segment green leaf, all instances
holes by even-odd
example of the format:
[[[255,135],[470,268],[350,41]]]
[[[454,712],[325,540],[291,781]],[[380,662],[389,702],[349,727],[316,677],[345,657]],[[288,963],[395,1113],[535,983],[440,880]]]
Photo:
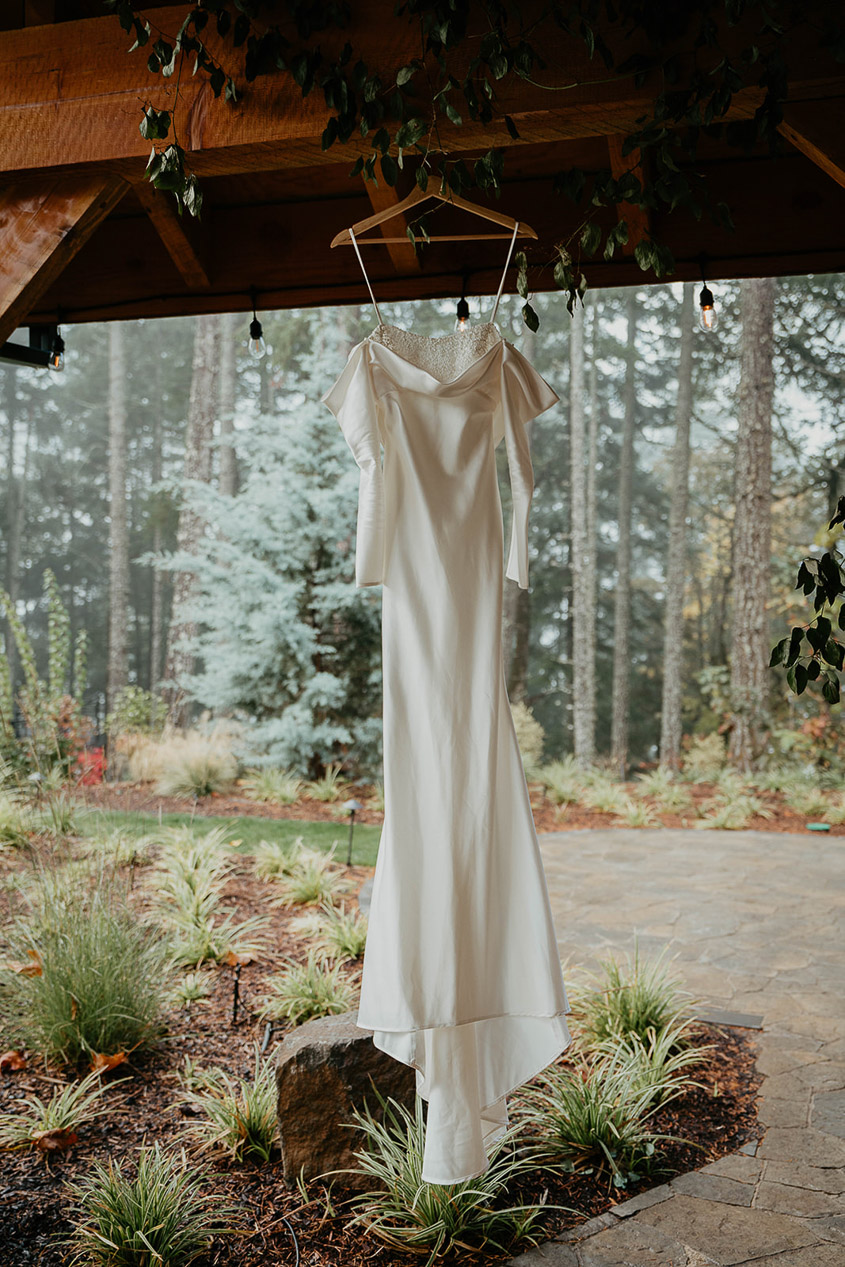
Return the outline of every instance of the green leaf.
[[[821,672],[821,665],[817,659],[811,659],[807,666],[807,675],[809,680],[812,681],[816,680],[819,676]]]
[[[415,174],[416,185],[424,192],[426,192],[428,187],[428,172],[425,166],[421,163],[417,168]]]
[[[786,650],[790,638],[786,637],[779,641],[772,650],[769,665],[768,667],[774,667],[783,663]]]
[[[803,693],[807,684],[809,676],[808,667],[799,662],[795,666],[794,672],[795,678],[795,690],[798,695]]]
[[[519,140],[520,136],[516,126],[511,116],[506,114],[504,117],[504,121],[510,137],[515,141]]]
[[[794,664],[800,654],[800,650],[804,632],[800,626],[794,627],[790,638],[790,642],[786,658],[783,663],[788,667]]]
[[[397,164],[391,155],[386,154],[381,157],[380,164],[382,173],[387,184],[392,187],[395,186],[398,175],[398,169]]]
[[[634,250],[634,258],[641,270],[646,271],[652,266],[653,260],[653,245],[651,241],[644,239],[637,244]]]
[[[448,118],[455,126],[462,126],[463,121],[462,117],[455,107],[450,103],[445,103],[445,111]]]
[[[823,698],[832,705],[839,703],[840,699],[840,686],[838,681],[832,681],[828,679],[823,683],[822,690]]]
[[[400,69],[397,73],[396,80],[397,86],[401,87],[406,85],[413,77],[416,71],[416,67],[412,64],[408,64]]]
[[[835,639],[830,639],[823,648],[822,655],[826,662],[838,670],[842,670],[845,663],[845,647]]]
[[[580,240],[582,250],[587,256],[592,256],[598,247],[601,237],[601,230],[599,224],[592,222],[585,226],[582,232]]]
[[[537,314],[530,304],[526,303],[523,307],[522,312],[523,319],[526,325],[532,332],[536,332],[539,328],[539,318]]]

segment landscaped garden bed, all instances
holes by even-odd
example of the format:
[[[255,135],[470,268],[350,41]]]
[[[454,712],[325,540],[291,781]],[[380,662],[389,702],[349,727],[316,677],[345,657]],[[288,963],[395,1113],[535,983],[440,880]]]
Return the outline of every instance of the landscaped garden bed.
[[[304,1265],[424,1262],[416,1252],[384,1242],[353,1218],[359,1197],[337,1175],[286,1188],[274,1135],[273,1056],[284,1033],[308,1015],[354,1007],[364,931],[356,898],[371,866],[344,867],[322,850],[301,846],[267,819],[268,843],[246,842],[204,821],[143,835],[114,829],[115,818],[71,813],[64,835],[43,831],[0,853],[0,924],[11,933],[1,949],[3,1050],[22,1055],[4,1060],[0,1084],[3,1243],[10,1262],[60,1264],[85,1208],[87,1182],[100,1200],[105,1183],[132,1185],[137,1164],[155,1170],[154,1145],[177,1171],[185,1148],[187,1172],[203,1200],[197,1222],[207,1230],[222,1223],[231,1230],[212,1237],[199,1262],[256,1267],[295,1261],[294,1236]],[[704,1059],[676,1072],[694,1083],[619,1125],[632,1132],[631,1151],[608,1160],[551,1129],[527,1118],[530,1094],[519,1092],[511,1101],[527,1147],[542,1144],[547,1153],[514,1172],[492,1205],[537,1207],[530,1235],[540,1240],[667,1178],[735,1150],[755,1134],[753,1041],[744,1032],[696,1023],[676,1049]],[[113,990],[132,990],[141,976],[160,991],[161,1011],[139,1021],[122,1046],[118,1027],[109,1034],[85,1009],[100,964],[86,960],[96,942],[110,966]],[[583,999],[601,999],[601,981],[595,991],[575,988],[574,1045],[550,1072],[558,1078],[557,1104],[597,1078],[594,1052],[584,1046],[584,1035],[597,1025]],[[462,1264],[500,1259],[521,1246],[499,1230],[501,1250],[471,1227],[463,1237]],[[43,1117],[57,1095],[74,1096],[84,1078],[92,1116],[62,1127]],[[665,966],[632,965],[622,977],[661,998]],[[65,964],[51,931],[59,922],[78,944],[76,962]],[[36,1011],[20,1027],[34,988],[47,991],[53,1010]],[[671,983],[664,1002],[671,1012],[684,998]],[[120,950],[128,947],[135,957],[120,976]],[[225,1133],[240,1112],[248,1127]],[[548,1092],[548,1073],[528,1089]],[[61,1018],[55,1010],[58,994],[68,1002]],[[396,1156],[412,1156],[395,1138]],[[82,1047],[72,1036],[88,1025]]]

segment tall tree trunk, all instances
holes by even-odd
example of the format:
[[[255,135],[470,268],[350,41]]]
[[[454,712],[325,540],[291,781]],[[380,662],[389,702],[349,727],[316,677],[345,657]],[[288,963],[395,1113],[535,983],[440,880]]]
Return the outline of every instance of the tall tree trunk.
[[[14,606],[17,602],[20,589],[20,556],[25,524],[26,494],[31,434],[30,419],[26,417],[23,441],[23,456],[20,472],[16,472],[18,432],[18,411],[15,387],[15,370],[7,366],[3,372],[3,406],[7,421],[7,478],[5,588]],[[7,630],[6,651],[13,691],[17,683],[18,671],[18,652],[11,632]]]
[[[572,621],[573,625],[572,680],[573,744],[576,761],[583,767],[591,765],[594,755],[594,711],[590,707],[590,690],[594,661],[594,647],[590,640],[591,601],[588,550],[587,497],[587,473],[585,449],[584,310],[575,307],[570,326],[570,551],[572,579]]]
[[[729,750],[732,762],[740,769],[748,772],[763,752],[768,727],[768,632],[767,605],[770,588],[772,443],[774,278],[742,281],[741,288],[742,342],[735,471],[735,513],[732,551],[733,569],[733,614],[731,640],[731,702],[733,711]]]
[[[212,449],[217,401],[219,333],[219,316],[214,314],[198,317],[196,321],[183,476],[185,480],[210,482],[212,471]],[[195,659],[190,643],[196,634],[196,626],[188,609],[195,589],[193,573],[179,570],[174,576],[172,612],[169,630],[165,678],[170,707],[170,717],[175,725],[184,725],[188,719],[189,707],[182,685],[183,679],[194,671]],[[204,526],[201,518],[187,504],[183,504],[179,516],[176,548],[180,555],[193,553]]]
[[[683,288],[680,317],[681,327],[674,443],[671,462],[671,492],[665,593],[662,704],[660,762],[663,767],[676,768],[680,766],[682,729],[682,679],[684,623],[683,612],[686,575],[686,528],[689,494],[690,435],[692,408],[692,375],[694,300],[693,285],[687,282]]]
[[[635,290],[629,290],[626,305],[627,319],[626,375],[624,393],[624,416],[620,452],[618,491],[618,541],[616,561],[616,581],[614,611],[614,638],[611,749],[612,763],[623,779],[627,769],[630,681],[631,559],[632,503],[636,389],[636,328],[637,296]]]
[[[219,384],[219,408],[220,430],[219,459],[219,491],[226,496],[234,496],[238,490],[238,474],[236,453],[231,441],[234,425],[234,417],[236,398],[236,329],[242,319],[240,314],[228,314],[221,317],[220,335]]]
[[[588,706],[590,718],[590,731],[595,749],[596,709],[596,675],[595,671],[597,636],[598,582],[598,534],[597,495],[599,414],[597,368],[599,333],[599,301],[593,294],[592,308],[590,370],[586,522],[587,526],[587,549],[586,560],[588,601],[587,640],[592,649],[588,682]]]
[[[161,568],[153,567],[151,571],[150,620],[150,657],[149,688],[152,693],[158,688],[162,671],[162,660],[164,625],[164,599],[165,573]],[[153,385],[154,403],[152,431],[151,480],[154,488],[161,482],[163,470],[162,455],[163,424],[161,410],[161,388],[158,364],[156,360]],[[162,512],[159,496],[155,495],[153,506],[153,533],[152,546],[154,555],[160,556],[164,547]]]
[[[109,581],[109,626],[107,680],[107,709],[113,709],[118,693],[128,682],[129,543],[127,504],[127,434],[125,325],[114,321],[109,328],[109,504],[110,526]]]

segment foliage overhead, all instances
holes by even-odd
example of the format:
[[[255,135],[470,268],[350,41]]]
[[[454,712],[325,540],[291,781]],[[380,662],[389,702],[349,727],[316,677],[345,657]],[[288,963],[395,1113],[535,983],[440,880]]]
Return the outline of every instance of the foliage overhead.
[[[328,113],[321,148],[368,139],[371,151],[357,157],[349,175],[394,186],[407,160],[414,164],[414,180],[425,191],[432,179],[442,191],[500,193],[505,151],[493,145],[470,164],[450,151],[450,139],[466,119],[484,126],[503,123],[513,141],[519,139],[518,126],[502,105],[502,94],[518,80],[554,94],[578,89],[584,83],[557,84],[544,52],[559,34],[596,64],[595,84],[621,77],[637,87],[654,83],[653,101],[623,141],[622,152],[630,167],[620,175],[571,167],[555,174],[553,187],[581,207],[574,230],[555,245],[551,261],[555,284],[567,293],[570,313],[587,285],[581,263],[601,250],[606,260],[629,239],[625,206],[685,211],[698,218],[706,208],[720,223],[731,225],[730,207],[713,196],[694,169],[701,135],[722,137],[736,147],[777,146],[783,103],[787,98],[791,5],[785,0],[702,0],[694,5],[666,3],[643,5],[637,0],[548,0],[529,16],[493,0],[409,0],[396,4],[393,20],[419,26],[419,55],[388,73],[369,66],[350,38],[334,53],[332,35],[349,27],[352,15],[349,4],[287,0],[279,23],[279,5],[269,0],[204,0],[189,10],[177,34],[167,34],[153,23],[138,0],[104,0],[135,40],[130,51],[146,49],[149,73],[175,81],[175,93],[166,110],[145,101],[139,130],[152,144],[147,176],[155,186],[174,192],[178,208],[199,216],[203,196],[176,133],[175,110],[186,59],[230,108],[241,102],[239,85],[270,75],[290,76],[305,97],[321,91]],[[816,29],[820,54],[835,59],[845,57],[845,23],[838,5],[823,4]],[[661,278],[674,270],[669,249],[649,235],[637,243],[634,255],[639,266]],[[524,321],[535,330],[539,319],[527,298],[527,259],[518,259]],[[737,95],[752,90],[757,105],[750,119],[727,119]],[[619,207],[620,219],[604,230],[595,218],[599,208]],[[407,228],[412,242],[426,235],[424,216]]]

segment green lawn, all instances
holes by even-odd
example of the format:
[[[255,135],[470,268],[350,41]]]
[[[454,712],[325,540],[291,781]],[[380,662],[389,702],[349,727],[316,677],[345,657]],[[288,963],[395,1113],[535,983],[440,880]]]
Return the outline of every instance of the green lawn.
[[[348,826],[347,822],[299,821],[246,817],[228,818],[183,814],[163,814],[160,821],[163,826],[191,826],[198,836],[218,826],[226,826],[231,840],[240,842],[237,848],[243,852],[251,852],[260,841],[289,841],[301,836],[307,845],[328,852],[337,841],[337,860],[345,863],[348,840]],[[159,826],[158,815],[97,809],[79,812],[78,821],[80,833],[86,837],[117,830],[140,837],[155,832]],[[381,831],[380,827],[356,824],[354,832],[352,862],[357,865],[374,866]]]

